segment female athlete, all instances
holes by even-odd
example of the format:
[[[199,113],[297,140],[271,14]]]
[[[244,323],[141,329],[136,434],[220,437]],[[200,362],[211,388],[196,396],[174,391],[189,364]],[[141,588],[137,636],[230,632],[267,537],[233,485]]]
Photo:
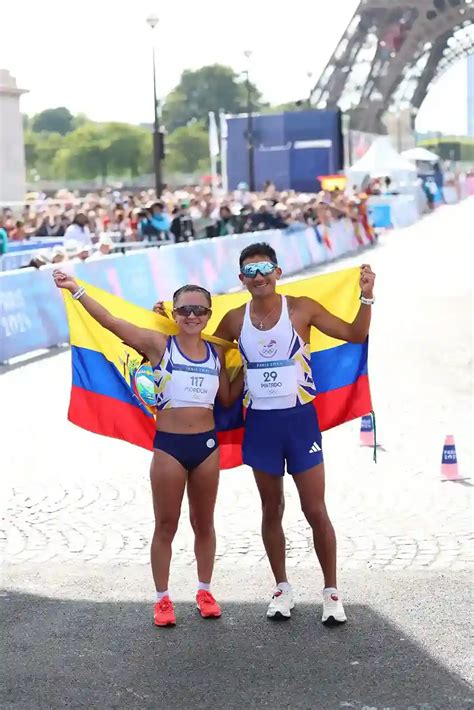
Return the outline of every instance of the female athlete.
[[[219,617],[222,611],[210,591],[215,554],[216,542],[213,518],[219,479],[219,453],[213,411],[216,396],[224,406],[229,406],[240,396],[243,386],[243,371],[231,384],[227,376],[223,349],[202,339],[202,333],[211,316],[211,295],[204,288],[193,285],[183,286],[174,293],[172,315],[179,328],[178,334],[170,337],[151,329],[142,328],[115,317],[80,287],[73,277],[56,269],[53,276],[56,286],[68,290],[97,322],[147,358],[153,367],[156,397],[156,432],[150,473],[155,520],[155,527],[151,545],[151,563],[156,592],[154,623],[158,626],[176,625],[175,613],[168,589],[172,544],[177,529],[184,492],[187,487],[191,523],[195,537],[194,549],[197,563],[198,581],[196,603],[202,618]]]

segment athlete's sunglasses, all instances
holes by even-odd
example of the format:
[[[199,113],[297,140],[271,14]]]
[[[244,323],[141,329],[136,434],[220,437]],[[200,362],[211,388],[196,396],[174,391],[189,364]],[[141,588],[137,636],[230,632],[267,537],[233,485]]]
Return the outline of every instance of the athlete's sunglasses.
[[[251,263],[247,264],[241,267],[241,273],[244,277],[249,278],[255,278],[259,272],[262,276],[266,276],[271,274],[277,269],[277,265],[271,262],[267,261],[261,261],[263,262]]]
[[[188,317],[193,313],[196,317],[200,317],[208,315],[211,313],[211,309],[207,307],[200,305],[185,305],[174,308],[174,311],[179,315],[184,317]]]

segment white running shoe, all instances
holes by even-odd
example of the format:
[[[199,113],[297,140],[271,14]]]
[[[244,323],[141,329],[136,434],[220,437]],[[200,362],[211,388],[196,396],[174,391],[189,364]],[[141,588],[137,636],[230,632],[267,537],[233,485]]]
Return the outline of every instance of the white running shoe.
[[[267,611],[267,617],[274,619],[286,619],[291,617],[291,611],[294,607],[294,603],[292,590],[283,590],[277,587],[274,592]]]
[[[347,620],[339,592],[331,590],[323,590],[323,604],[322,623],[328,626],[335,626],[346,622]]]

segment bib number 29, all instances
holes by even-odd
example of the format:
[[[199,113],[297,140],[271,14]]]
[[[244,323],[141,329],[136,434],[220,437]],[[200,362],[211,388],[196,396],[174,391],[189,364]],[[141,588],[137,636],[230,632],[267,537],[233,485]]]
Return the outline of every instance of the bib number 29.
[[[277,378],[277,372],[275,371],[267,371],[263,373],[264,382],[266,383],[275,382]]]

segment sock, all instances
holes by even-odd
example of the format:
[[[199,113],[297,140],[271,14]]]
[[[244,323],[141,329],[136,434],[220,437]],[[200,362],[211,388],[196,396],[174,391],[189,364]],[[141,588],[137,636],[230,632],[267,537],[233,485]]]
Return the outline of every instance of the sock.
[[[210,583],[208,583],[198,582],[198,591],[201,590],[208,591],[209,593],[211,587]]]
[[[287,582],[280,582],[276,584],[277,588],[284,592],[291,592],[292,588],[290,584]]]
[[[157,602],[162,600],[163,598],[167,596],[169,597],[169,592],[168,590],[162,591],[161,592],[157,590],[156,593],[156,600]]]
[[[331,594],[336,593],[337,595],[337,591],[338,591],[336,587],[325,587],[323,591],[324,593]]]

